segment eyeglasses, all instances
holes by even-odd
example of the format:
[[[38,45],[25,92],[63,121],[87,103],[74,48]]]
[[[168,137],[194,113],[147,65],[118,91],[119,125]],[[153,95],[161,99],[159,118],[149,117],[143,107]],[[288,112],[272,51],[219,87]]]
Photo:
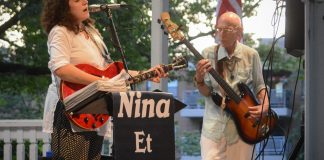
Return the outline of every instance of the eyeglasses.
[[[230,27],[224,28],[226,27],[220,28],[222,27],[217,27],[216,30],[216,32],[222,32],[222,31],[226,33],[232,33],[238,30],[236,29],[240,27],[233,27],[235,28]]]

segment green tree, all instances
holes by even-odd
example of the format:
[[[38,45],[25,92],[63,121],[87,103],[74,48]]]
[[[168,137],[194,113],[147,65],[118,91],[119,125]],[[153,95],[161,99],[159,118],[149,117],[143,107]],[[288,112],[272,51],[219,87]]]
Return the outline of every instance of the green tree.
[[[32,118],[40,118],[41,113],[37,114],[28,114],[31,112],[41,112],[44,99],[48,84],[50,83],[50,73],[47,67],[48,57],[46,41],[47,37],[40,24],[40,16],[42,3],[38,0],[2,0],[0,3],[0,71],[0,108],[11,108],[15,104],[17,112],[12,112],[12,110],[1,110],[0,118],[18,118],[15,114],[19,112],[27,118],[33,115]],[[150,46],[151,17],[149,13],[151,12],[151,1],[147,0],[123,0],[132,7],[127,10],[113,10],[113,17],[120,41],[125,52],[128,63],[128,67],[134,69],[144,69],[150,66]],[[176,23],[184,25],[183,29],[186,33],[188,30],[187,24],[204,24],[210,31],[200,33],[192,37],[187,37],[190,41],[199,37],[213,34],[213,24],[211,20],[215,14],[215,6],[211,5],[211,1],[203,0],[190,2],[185,0],[168,1],[170,2],[170,13]],[[97,26],[103,35],[113,59],[118,60],[121,58],[120,54],[115,50],[109,34],[109,22],[106,13],[95,13],[91,15],[96,21]],[[244,3],[243,16],[251,16],[255,14],[255,8],[258,7],[261,0],[246,0]],[[170,57],[177,53],[182,53],[185,55],[189,55],[185,47],[178,47],[180,44],[172,42],[169,48]],[[110,1],[104,0],[93,0],[88,3],[111,3]],[[7,94],[15,98],[8,100]],[[24,100],[29,103],[20,103]],[[200,18],[204,16],[205,22]],[[118,0],[115,3],[119,3],[122,1]],[[35,106],[30,108],[29,104]],[[28,97],[28,99],[21,97]]]
[[[265,62],[266,60],[266,66],[269,66],[269,64],[272,60],[272,67],[274,72],[277,72],[285,70],[286,71],[291,72],[296,71],[296,70],[298,67],[298,59],[286,53],[285,49],[281,48],[276,45],[275,46],[272,52],[271,49],[271,45],[264,44],[260,44],[256,49],[258,51],[262,61]],[[272,56],[272,58],[271,60],[267,59],[268,55]]]

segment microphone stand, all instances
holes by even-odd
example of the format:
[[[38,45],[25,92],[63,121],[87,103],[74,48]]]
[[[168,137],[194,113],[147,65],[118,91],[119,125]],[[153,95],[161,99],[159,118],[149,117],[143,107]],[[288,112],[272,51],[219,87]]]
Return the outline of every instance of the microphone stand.
[[[113,42],[113,46],[120,52],[122,57],[122,61],[124,66],[125,71],[128,73],[128,67],[126,62],[126,58],[123,50],[120,43],[117,33],[114,23],[112,15],[111,9],[106,9],[106,13],[110,23],[109,26],[110,34],[111,32],[111,37]],[[111,153],[111,157],[108,158],[108,160],[114,160],[115,156],[114,142],[113,142],[111,147],[112,151]],[[130,84],[131,90],[134,90],[134,86]],[[113,121],[112,122],[113,124]]]
[[[114,23],[112,15],[111,9],[108,8],[106,11],[106,13],[110,23],[109,26],[110,24],[109,29],[110,27],[111,37],[113,42],[113,46],[120,52],[122,57],[122,61],[124,66],[125,71],[128,73],[128,67],[126,61],[126,57],[120,43],[117,33]],[[134,87],[132,83],[130,86],[132,91],[133,89],[134,91]]]

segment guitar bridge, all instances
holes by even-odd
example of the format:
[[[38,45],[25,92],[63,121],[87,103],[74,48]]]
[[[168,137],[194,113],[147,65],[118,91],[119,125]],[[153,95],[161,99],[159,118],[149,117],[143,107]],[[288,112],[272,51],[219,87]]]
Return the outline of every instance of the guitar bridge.
[[[261,126],[259,131],[262,135],[263,136],[264,136],[268,133],[270,129],[268,125],[266,124],[265,124]]]

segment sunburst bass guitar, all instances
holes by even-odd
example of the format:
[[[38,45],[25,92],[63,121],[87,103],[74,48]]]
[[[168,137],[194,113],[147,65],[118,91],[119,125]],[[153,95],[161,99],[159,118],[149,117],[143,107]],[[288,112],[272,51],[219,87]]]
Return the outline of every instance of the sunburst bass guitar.
[[[242,140],[250,144],[254,144],[259,142],[267,138],[274,129],[278,119],[278,117],[273,110],[269,109],[268,113],[263,114],[261,118],[254,118],[250,116],[248,108],[250,106],[254,106],[259,105],[255,97],[249,88],[245,84],[241,83],[238,86],[240,92],[240,96],[235,92],[215,69],[213,69],[208,72],[218,83],[224,90],[227,95],[225,100],[226,108],[231,114],[234,120],[239,134]],[[164,23],[162,28],[166,28],[167,33],[169,33],[174,41],[179,41],[185,44],[198,60],[205,59],[201,55],[185,37],[180,28],[176,24],[171,21],[170,16],[168,12],[163,12],[161,15],[161,21]],[[216,95],[217,94],[213,93],[212,98],[216,104]]]

